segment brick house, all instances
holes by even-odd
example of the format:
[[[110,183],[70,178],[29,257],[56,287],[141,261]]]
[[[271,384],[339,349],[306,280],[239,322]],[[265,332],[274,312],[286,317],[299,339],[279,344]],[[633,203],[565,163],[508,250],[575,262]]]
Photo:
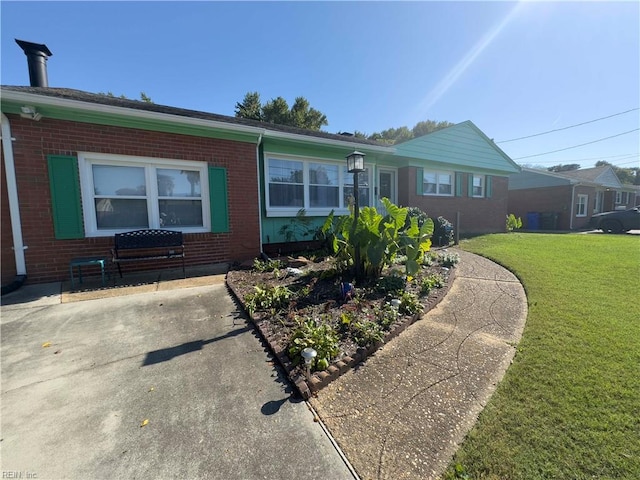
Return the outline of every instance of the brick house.
[[[348,213],[354,193],[353,175],[347,172],[345,157],[355,150],[365,153],[365,171],[360,174],[358,193],[360,205],[381,206],[380,199],[386,197],[399,205],[420,207],[434,218],[461,219],[457,227],[462,234],[504,231],[507,208],[507,176],[521,169],[469,120],[392,147],[349,135],[312,131],[68,89],[47,87],[45,63],[50,51],[43,45],[20,42],[30,62],[31,86],[0,86],[2,115],[1,214],[1,277],[3,287],[17,277],[35,283],[66,280],[72,257],[109,256],[114,234],[143,228],[181,230],[184,235],[187,266],[248,260],[257,256],[268,246],[305,239],[287,236],[282,231],[302,209],[312,225],[320,225],[332,210],[338,215]],[[144,262],[135,269],[158,268],[151,262]]]
[[[593,214],[630,208],[636,205],[636,189],[633,185],[622,185],[612,167],[606,166],[562,172],[551,172],[543,170],[523,168],[521,172],[509,176],[508,207],[510,212],[522,217],[524,228],[532,230],[576,230],[587,228]]]

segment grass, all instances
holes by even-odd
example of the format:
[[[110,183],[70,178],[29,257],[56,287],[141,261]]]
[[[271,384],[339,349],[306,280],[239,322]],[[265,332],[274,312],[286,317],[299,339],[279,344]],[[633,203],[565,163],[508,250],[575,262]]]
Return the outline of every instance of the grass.
[[[639,479],[640,472],[640,238],[632,235],[581,235],[525,234],[515,233],[483,236],[463,242],[463,249],[486,256],[513,271],[524,285],[529,303],[527,323],[513,363],[487,406],[455,457],[446,478],[503,479]]]

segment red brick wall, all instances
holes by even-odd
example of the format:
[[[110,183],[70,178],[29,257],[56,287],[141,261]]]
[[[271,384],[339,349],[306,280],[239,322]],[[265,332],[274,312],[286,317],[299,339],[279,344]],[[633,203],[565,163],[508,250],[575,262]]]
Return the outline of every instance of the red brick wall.
[[[504,232],[507,212],[507,193],[508,177],[492,176],[492,193],[491,198],[470,198],[467,196],[468,174],[463,174],[463,197],[454,196],[450,197],[416,195],[416,167],[408,167],[399,169],[398,176],[399,192],[398,199],[400,205],[420,208],[435,220],[438,216],[442,216],[451,222],[458,229],[461,235],[487,233]],[[457,212],[460,212],[460,226],[456,226],[456,220]]]
[[[1,273],[1,279],[2,285],[7,285],[12,281],[17,273],[16,269],[15,258],[13,247],[13,241],[7,190],[6,176],[4,160],[4,155],[2,152],[2,160],[0,164],[0,213],[2,220],[0,232],[0,251]]]
[[[557,230],[579,229],[587,227],[594,207],[595,197],[595,189],[591,187],[577,186],[575,190],[575,199],[572,201],[572,186],[556,186],[551,187],[516,190],[509,191],[509,200],[508,205],[509,211],[522,218],[523,222],[523,228],[529,228],[527,217],[528,212],[558,212]],[[587,217],[575,217],[575,205],[573,205],[573,220],[571,224],[572,204],[579,194],[588,194]]]
[[[15,140],[13,145],[24,238],[28,281],[34,283],[63,280],[68,277],[68,262],[74,256],[107,255],[113,242],[112,237],[75,240],[55,240],[53,227],[47,161],[48,154],[75,155],[80,151],[208,162],[212,166],[227,168],[230,232],[223,234],[202,233],[185,235],[186,264],[197,265],[249,259],[259,254],[259,219],[255,144],[118,127],[88,124],[44,118],[38,122],[23,119],[15,115],[8,115]],[[154,262],[143,262],[138,268],[158,268]],[[3,235],[9,220],[3,209],[2,227]],[[163,266],[170,266],[170,262],[163,262]],[[4,255],[2,272],[4,277]]]

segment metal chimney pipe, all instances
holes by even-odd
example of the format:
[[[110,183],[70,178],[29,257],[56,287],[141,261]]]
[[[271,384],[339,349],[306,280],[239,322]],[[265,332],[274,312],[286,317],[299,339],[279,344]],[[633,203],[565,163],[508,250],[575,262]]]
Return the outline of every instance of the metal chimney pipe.
[[[29,42],[15,39],[16,43],[22,48],[27,57],[30,81],[30,85],[33,87],[48,87],[48,80],[46,63],[49,56],[53,56],[46,45]]]

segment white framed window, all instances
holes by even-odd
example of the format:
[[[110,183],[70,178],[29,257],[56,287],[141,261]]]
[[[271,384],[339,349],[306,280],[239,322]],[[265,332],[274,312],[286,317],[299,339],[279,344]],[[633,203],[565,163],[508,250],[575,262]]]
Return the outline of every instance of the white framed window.
[[[425,170],[423,174],[423,195],[435,195],[452,196],[454,192],[453,186],[454,172],[434,171],[429,171]]]
[[[477,197],[484,198],[485,194],[485,175],[472,175],[472,196]]]
[[[266,153],[265,158],[266,200],[267,210],[267,216],[276,217],[295,216],[300,209],[304,208],[308,216],[327,215],[332,209],[338,214],[347,214],[350,200],[353,194],[353,175],[347,172],[346,165],[336,162],[313,159],[306,159],[284,155]],[[359,174],[360,206],[370,205],[370,170],[367,166],[366,171]]]
[[[587,215],[588,195],[580,194],[577,195],[576,210],[576,217],[584,217]]]
[[[615,202],[615,204],[619,204],[623,203],[622,200],[622,192],[620,191],[616,191]]]
[[[366,206],[370,206],[370,201],[369,203],[371,189],[370,174],[370,169],[366,167],[365,171],[358,174],[359,206],[361,207]],[[354,200],[354,174],[348,172],[347,167],[343,166],[342,170],[343,180],[342,184],[343,186],[343,205],[346,209]]]
[[[163,228],[179,230],[185,232],[205,232],[210,230],[210,207],[209,203],[207,163],[198,162],[90,153],[82,153],[78,155],[85,229],[86,236],[109,236],[122,231],[149,228]]]

